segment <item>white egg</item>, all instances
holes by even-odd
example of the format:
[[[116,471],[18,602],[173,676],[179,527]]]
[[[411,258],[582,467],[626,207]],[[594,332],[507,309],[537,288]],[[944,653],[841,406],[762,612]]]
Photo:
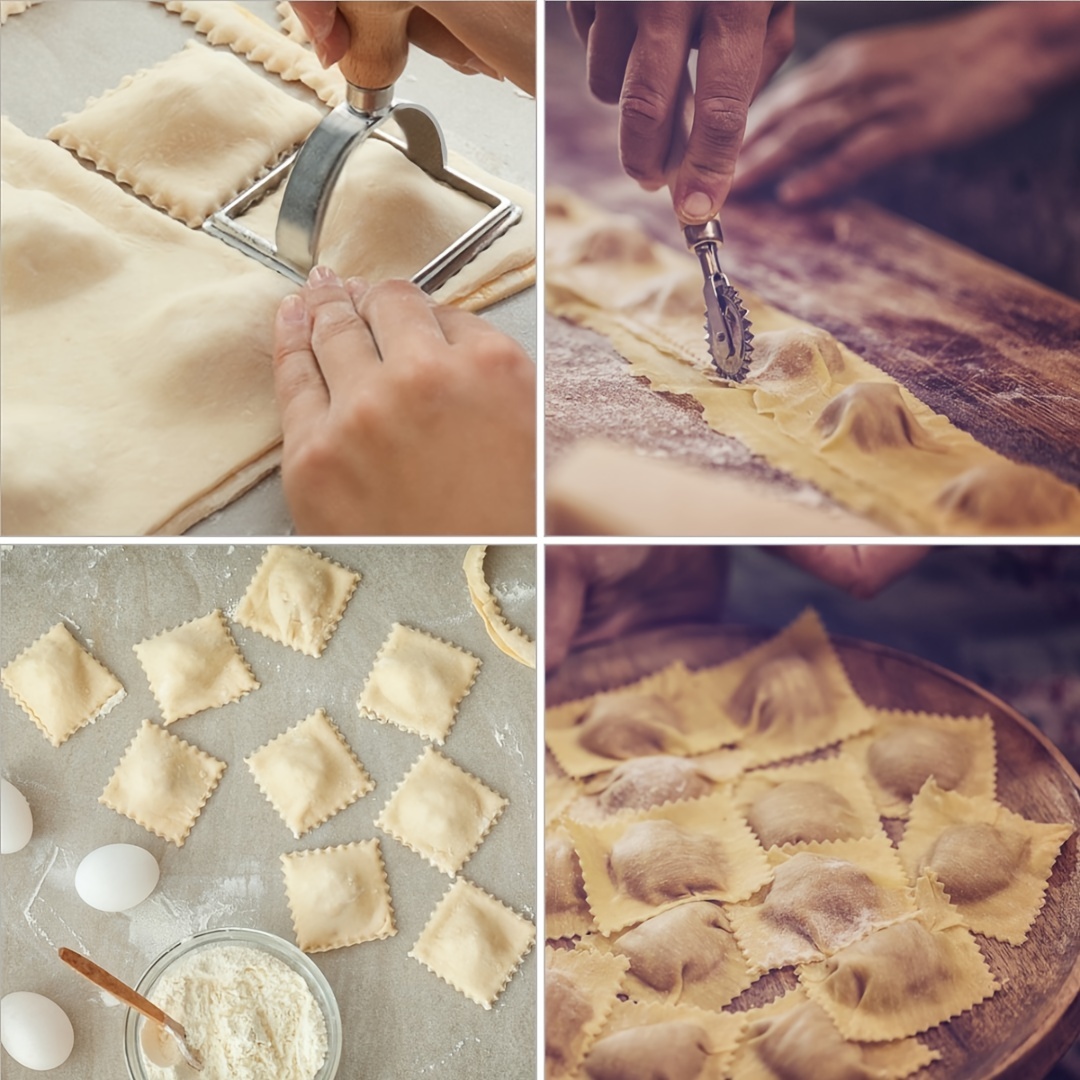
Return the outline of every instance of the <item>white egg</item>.
[[[47,1071],[58,1067],[68,1059],[74,1044],[74,1030],[66,1013],[52,1000],[36,993],[20,991],[7,994],[0,1001],[0,1044],[17,1063],[36,1071]]]
[[[25,846],[32,836],[33,822],[30,807],[26,799],[18,789],[5,779],[0,778],[0,853],[5,854],[17,852]]]
[[[155,890],[159,877],[159,866],[153,855],[142,847],[126,844],[111,844],[99,848],[86,855],[79,864],[75,877],[75,887],[80,897],[89,905],[101,911],[112,912],[127,910],[142,902]]]

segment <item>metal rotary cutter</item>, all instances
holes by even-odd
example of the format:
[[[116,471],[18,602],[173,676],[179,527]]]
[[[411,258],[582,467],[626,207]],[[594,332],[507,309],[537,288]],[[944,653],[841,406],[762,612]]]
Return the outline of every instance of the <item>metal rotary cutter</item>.
[[[746,375],[753,352],[753,338],[746,308],[741,298],[721,269],[719,261],[719,250],[723,243],[723,236],[719,219],[715,218],[703,224],[684,226],[684,233],[687,246],[696,253],[701,264],[705,280],[704,291],[707,342],[713,363],[722,376],[733,381],[741,381]]]
[[[380,3],[349,3],[339,5],[352,32],[352,46],[339,64],[348,81],[346,100],[321,121],[301,147],[203,224],[206,231],[301,285],[317,261],[320,237],[333,188],[347,160],[370,136],[390,143],[435,180],[449,185],[490,208],[484,217],[412,276],[412,281],[427,292],[433,292],[523,217],[521,208],[502,195],[448,166],[444,137],[434,115],[422,105],[394,98],[394,84],[404,69],[408,51],[405,33],[408,5]],[[256,233],[237,220],[250,207],[285,180],[286,184],[273,241]],[[391,119],[396,123],[404,138],[379,130]]]

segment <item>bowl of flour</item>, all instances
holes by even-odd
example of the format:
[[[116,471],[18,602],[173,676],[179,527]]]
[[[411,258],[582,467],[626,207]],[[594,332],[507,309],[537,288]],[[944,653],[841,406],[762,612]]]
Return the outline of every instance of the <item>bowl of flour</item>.
[[[158,1038],[159,1028],[130,1009],[125,1024],[125,1056],[131,1080],[320,1080],[331,1080],[337,1074],[342,1048],[341,1019],[336,999],[323,973],[307,955],[277,935],[249,928],[223,928],[197,933],[174,944],[151,964],[135,988],[185,1026],[189,1043],[202,1054],[204,1069],[197,1073],[174,1054],[167,1038]]]

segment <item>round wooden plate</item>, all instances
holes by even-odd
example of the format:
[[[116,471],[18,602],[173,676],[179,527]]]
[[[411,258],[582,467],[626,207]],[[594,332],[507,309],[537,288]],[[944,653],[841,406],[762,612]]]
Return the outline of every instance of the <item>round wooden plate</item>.
[[[1002,988],[988,1001],[919,1037],[942,1054],[941,1059],[917,1075],[922,1080],[1039,1080],[1080,1034],[1080,870],[1077,857],[1078,837],[1074,831],[1056,861],[1043,906],[1023,946],[1015,947],[977,935],[982,951]],[[835,637],[831,639],[857,693],[872,707],[920,710],[964,716],[990,715],[997,740],[997,796],[1005,806],[1035,821],[1071,823],[1080,831],[1080,778],[1058,749],[1022,715],[976,685],[928,661],[876,644]],[[680,658],[692,669],[728,661],[769,636],[770,632],[734,627],[683,625],[637,634],[571,655],[547,685],[548,706],[631,682]],[[765,976],[736,1001],[736,1007],[749,1008],[771,999],[780,986],[795,985],[791,969]],[[902,832],[903,822],[885,822],[894,843]]]

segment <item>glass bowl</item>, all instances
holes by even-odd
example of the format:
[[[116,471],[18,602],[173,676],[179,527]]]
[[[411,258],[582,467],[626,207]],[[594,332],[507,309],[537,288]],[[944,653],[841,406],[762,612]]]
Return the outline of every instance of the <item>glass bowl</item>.
[[[155,959],[140,979],[136,987],[138,993],[151,999],[155,985],[173,964],[199,949],[228,944],[263,950],[283,962],[304,979],[322,1010],[326,1022],[327,1054],[322,1067],[312,1080],[333,1080],[337,1073],[341,1057],[343,1040],[340,1013],[334,993],[322,972],[308,956],[289,942],[268,932],[247,928],[221,928],[200,932],[178,941]],[[133,1010],[127,1009],[124,1045],[126,1063],[131,1080],[147,1080],[140,1038],[145,1019]]]

